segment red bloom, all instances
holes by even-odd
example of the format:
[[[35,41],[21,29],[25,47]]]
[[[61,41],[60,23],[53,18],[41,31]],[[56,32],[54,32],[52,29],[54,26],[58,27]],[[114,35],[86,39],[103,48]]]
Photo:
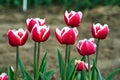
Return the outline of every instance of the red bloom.
[[[28,30],[29,30],[30,33],[35,24],[39,24],[39,26],[42,26],[46,24],[46,20],[45,19],[35,18],[30,18],[29,20],[29,17],[26,21]]]
[[[40,26],[38,27],[37,23],[32,30],[31,33],[32,39],[36,42],[43,42],[47,40],[49,38],[50,34],[50,28],[45,25],[44,26]]]
[[[71,44],[71,45],[75,43],[77,39],[78,33],[78,32],[77,28],[73,28],[65,27],[60,31],[57,27],[55,34],[58,41],[62,44]]]
[[[67,25],[72,27],[76,27],[80,26],[81,21],[82,17],[82,12],[79,12],[71,11],[69,14],[66,10],[64,14],[64,19]]]
[[[8,36],[9,44],[12,46],[20,46],[24,45],[28,38],[28,31],[27,30],[25,31],[22,29],[17,30],[19,31],[13,30],[9,30],[8,32]]]
[[[6,73],[2,73],[0,76],[0,80],[8,80],[8,77]]]
[[[77,45],[78,52],[83,56],[94,54],[95,54],[96,50],[96,44],[94,43],[94,39],[92,38],[88,40],[86,39],[82,40],[81,39]]]
[[[75,60],[74,64],[77,65],[77,71],[81,71],[85,69],[88,73],[88,64],[83,61],[77,60]],[[91,67],[92,69],[92,66]]]
[[[93,24],[91,28],[93,37],[96,38],[101,39],[105,39],[107,36],[109,32],[109,29],[107,24],[106,23],[103,27],[101,24],[97,23],[98,24]]]

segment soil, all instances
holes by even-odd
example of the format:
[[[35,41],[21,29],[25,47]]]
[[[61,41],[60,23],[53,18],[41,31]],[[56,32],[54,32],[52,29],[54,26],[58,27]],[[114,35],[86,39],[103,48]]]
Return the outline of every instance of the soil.
[[[45,7],[38,7],[40,8],[32,9],[31,9],[26,12],[21,11],[23,10],[16,10],[12,9],[0,8],[0,68],[2,67],[6,67],[6,69],[8,65],[13,65],[11,66],[15,67],[15,47],[11,47],[8,43],[7,35],[7,31],[10,29],[15,29],[22,28],[26,29],[26,19],[29,18],[33,17],[34,18],[38,17],[39,18],[46,18],[47,22],[47,25],[49,25],[51,29],[51,35],[49,39],[46,42],[42,43],[41,44],[41,54],[40,58],[41,60],[46,50],[49,52],[47,59],[49,67],[49,69],[55,69],[55,75],[54,75],[56,79],[54,80],[59,80],[59,73],[57,55],[57,48],[59,48],[63,54],[64,57],[64,53],[65,45],[62,45],[57,41],[54,33],[56,28],[61,28],[65,26],[66,26],[63,16],[64,12],[64,10],[59,7],[51,7],[50,9],[46,9]],[[75,45],[72,46],[72,52],[71,57],[77,57],[82,58],[81,57],[77,51],[76,49],[76,45],[79,40],[92,37],[91,32],[91,27],[92,23],[95,23],[108,24],[109,26],[110,31],[108,36],[105,40],[101,40],[100,43],[99,58],[98,65],[104,78],[113,71],[118,68],[120,68],[120,24],[120,8],[116,6],[112,7],[98,7],[94,9],[86,10],[83,11],[83,16],[81,24],[79,28],[79,37]],[[24,63],[27,70],[31,73],[33,72],[32,65],[33,67],[33,51],[34,43],[31,38],[30,34],[29,33],[29,38],[25,45],[20,47],[20,56],[22,59]],[[112,80],[120,80],[120,74],[119,74]],[[91,60],[93,57],[94,56],[91,56]]]

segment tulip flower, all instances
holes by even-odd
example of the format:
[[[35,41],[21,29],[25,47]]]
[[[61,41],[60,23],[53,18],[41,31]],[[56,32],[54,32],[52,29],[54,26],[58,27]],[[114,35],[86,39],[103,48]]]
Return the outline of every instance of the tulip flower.
[[[42,26],[46,24],[46,20],[45,19],[35,18],[30,18],[29,20],[29,17],[26,21],[28,30],[29,30],[30,33],[33,28],[35,24],[39,24],[39,26]]]
[[[77,49],[79,53],[83,56],[94,54],[95,54],[96,50],[96,44],[94,43],[94,39],[92,38],[88,40],[86,39],[82,40],[81,39],[77,45]]]
[[[40,26],[37,24],[34,26],[34,28],[32,29],[32,31],[31,31],[31,36],[32,36],[32,38],[35,42],[43,42],[46,41],[49,38],[50,35],[50,28],[45,25],[44,26]],[[39,27],[38,26],[39,26]]]
[[[8,77],[6,73],[2,73],[0,76],[0,80],[8,80]]]
[[[85,69],[88,73],[88,64],[83,61],[77,60],[75,60],[74,64],[77,65],[77,71],[83,71]],[[92,69],[92,66],[91,67]]]
[[[72,27],[76,27],[80,26],[81,21],[82,17],[82,12],[78,11],[80,12],[71,11],[69,14],[66,10],[64,14],[64,19],[67,25]]]
[[[26,30],[25,32],[24,30],[20,28],[19,30],[9,30],[8,32],[8,36],[9,44],[12,46],[20,46],[24,45],[27,40],[28,36],[28,31]]]
[[[105,39],[107,36],[109,32],[109,29],[107,24],[103,24],[105,25],[103,26],[99,23],[95,24],[93,24],[91,28],[93,37],[99,39]]]
[[[57,27],[55,34],[58,41],[62,44],[70,44],[71,45],[75,43],[77,39],[78,33],[78,32],[77,28],[73,28],[65,27],[60,31]]]

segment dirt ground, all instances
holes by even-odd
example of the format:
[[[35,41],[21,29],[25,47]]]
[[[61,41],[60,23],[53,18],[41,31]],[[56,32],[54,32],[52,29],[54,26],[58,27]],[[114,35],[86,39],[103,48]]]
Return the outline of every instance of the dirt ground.
[[[55,72],[56,80],[59,80],[58,76],[59,76],[58,62],[57,57],[57,53],[56,49],[59,48],[62,52],[64,56],[64,53],[65,45],[61,45],[56,39],[54,34],[57,27],[60,28],[66,26],[63,16],[64,12],[64,10],[59,7],[53,7],[49,9],[49,10],[45,8],[43,6],[43,8],[39,8],[28,10],[27,12],[23,12],[20,10],[8,9],[4,8],[0,8],[0,68],[4,66],[5,67],[7,68],[8,65],[10,65],[14,66],[15,64],[15,47],[11,47],[8,43],[7,36],[7,31],[10,29],[17,29],[22,27],[22,28],[26,29],[26,19],[29,18],[33,17],[34,19],[35,17],[42,18],[46,18],[47,20],[47,25],[49,25],[51,29],[51,34],[50,39],[43,43],[41,43],[41,54],[40,58],[42,58],[46,50],[49,52],[47,59],[48,60],[48,64],[50,69],[55,69]],[[100,45],[99,58],[98,65],[104,78],[114,70],[118,68],[120,68],[120,28],[120,8],[118,7],[99,7],[97,8],[83,11],[83,16],[82,20],[81,25],[79,28],[79,38],[76,43],[72,48],[72,54],[71,52],[72,57],[77,57],[77,56],[81,57],[78,53],[76,49],[76,45],[79,40],[81,39],[88,38],[92,37],[91,32],[91,27],[92,23],[95,23],[108,24],[109,26],[110,31],[108,36],[105,40],[101,40]],[[34,43],[31,39],[31,37],[29,34],[29,38],[26,44],[25,45],[20,47],[20,56],[22,59],[25,65],[27,70],[32,73],[33,59],[33,49]],[[120,80],[120,76],[119,75],[115,77],[114,80]],[[93,57],[92,55],[91,59]]]

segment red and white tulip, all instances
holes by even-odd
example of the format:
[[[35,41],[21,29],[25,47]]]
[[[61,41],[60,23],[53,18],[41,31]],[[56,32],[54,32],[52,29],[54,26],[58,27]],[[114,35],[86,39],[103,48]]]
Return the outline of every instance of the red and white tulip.
[[[31,33],[32,39],[36,42],[43,42],[47,40],[49,38],[50,34],[50,28],[45,25],[43,26],[39,26],[37,23],[32,30]]]
[[[0,80],[8,80],[8,77],[6,73],[2,73],[0,76]]]
[[[55,34],[58,41],[62,44],[70,44],[71,45],[75,43],[77,39],[78,33],[78,32],[77,28],[73,28],[66,27],[62,28],[62,30],[59,30],[57,27]]]
[[[28,30],[29,30],[30,33],[33,28],[35,24],[39,24],[39,26],[44,26],[46,24],[46,20],[45,19],[35,18],[30,18],[29,20],[29,17],[26,21]]]
[[[82,17],[82,12],[78,11],[80,12],[71,11],[69,14],[68,11],[65,11],[64,15],[64,19],[67,25],[72,27],[76,27],[80,26],[81,21]]]
[[[99,23],[95,24],[93,24],[91,28],[93,37],[99,39],[105,39],[107,36],[109,32],[109,29],[107,24],[104,24],[103,26]]]
[[[75,60],[74,64],[77,65],[77,71],[83,71],[85,69],[88,73],[88,63],[86,63],[83,61],[79,60]],[[89,67],[92,68],[92,65]]]
[[[88,39],[90,40],[84,39],[85,40],[80,40],[77,45],[77,49],[79,53],[83,56],[92,55],[90,54],[95,54],[96,50],[96,44],[94,43],[94,39],[92,38]]]
[[[28,31],[27,30],[25,31],[21,28],[17,30],[9,30],[8,32],[8,36],[9,44],[12,46],[20,46],[24,45],[28,38]]]

